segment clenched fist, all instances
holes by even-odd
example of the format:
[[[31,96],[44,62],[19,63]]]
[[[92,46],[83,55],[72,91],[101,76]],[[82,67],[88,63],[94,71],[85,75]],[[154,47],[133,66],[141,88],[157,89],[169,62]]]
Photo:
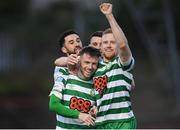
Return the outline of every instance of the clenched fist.
[[[99,7],[102,13],[106,15],[108,15],[112,13],[112,4],[108,3],[104,3],[99,6]]]

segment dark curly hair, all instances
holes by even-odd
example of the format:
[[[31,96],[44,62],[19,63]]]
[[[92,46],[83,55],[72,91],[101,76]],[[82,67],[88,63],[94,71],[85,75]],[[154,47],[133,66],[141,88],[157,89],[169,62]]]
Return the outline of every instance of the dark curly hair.
[[[59,47],[62,48],[64,44],[65,40],[65,37],[72,34],[75,34],[80,35],[78,33],[71,29],[69,30],[67,30],[60,35],[58,39]]]

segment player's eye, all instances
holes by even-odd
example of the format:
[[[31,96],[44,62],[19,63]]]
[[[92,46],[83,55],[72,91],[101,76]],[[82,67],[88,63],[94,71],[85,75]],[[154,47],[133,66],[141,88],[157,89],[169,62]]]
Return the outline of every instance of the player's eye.
[[[95,46],[97,46],[97,43],[95,42],[92,44]]]
[[[79,43],[80,41],[79,37],[76,41],[77,42]]]

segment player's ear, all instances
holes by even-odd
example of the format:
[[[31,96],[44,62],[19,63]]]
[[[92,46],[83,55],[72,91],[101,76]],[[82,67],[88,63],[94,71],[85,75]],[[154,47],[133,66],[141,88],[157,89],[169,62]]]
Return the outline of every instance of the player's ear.
[[[61,51],[66,54],[67,52],[67,50],[64,46],[63,48],[62,46]]]

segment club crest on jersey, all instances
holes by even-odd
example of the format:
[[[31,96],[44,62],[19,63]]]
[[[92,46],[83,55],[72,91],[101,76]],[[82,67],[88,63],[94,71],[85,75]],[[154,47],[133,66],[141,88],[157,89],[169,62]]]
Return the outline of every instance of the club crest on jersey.
[[[101,94],[107,89],[107,85],[108,79],[107,75],[104,75],[104,76],[96,78],[93,79],[94,87],[95,85],[95,90],[99,92],[99,94]]]
[[[90,91],[90,95],[93,96],[95,96],[95,92],[94,89],[91,89]]]

